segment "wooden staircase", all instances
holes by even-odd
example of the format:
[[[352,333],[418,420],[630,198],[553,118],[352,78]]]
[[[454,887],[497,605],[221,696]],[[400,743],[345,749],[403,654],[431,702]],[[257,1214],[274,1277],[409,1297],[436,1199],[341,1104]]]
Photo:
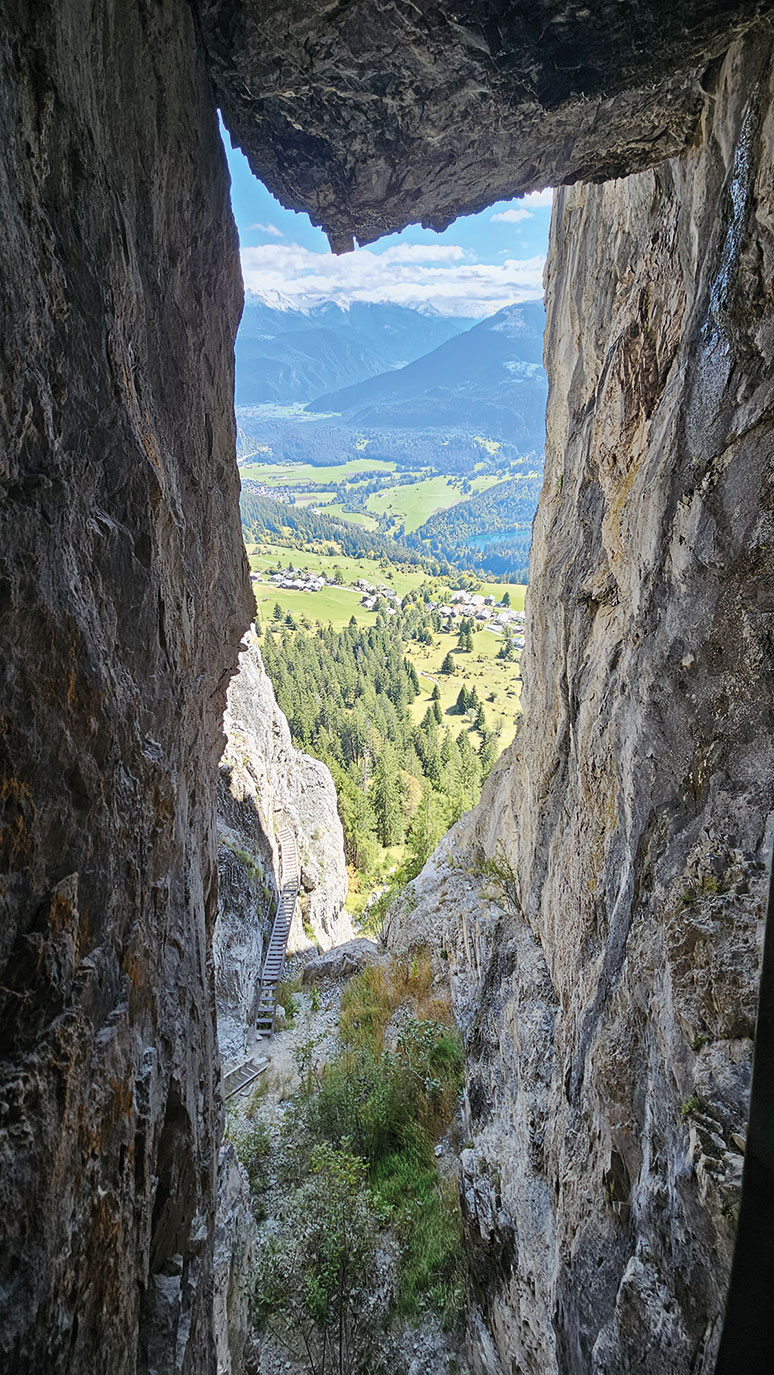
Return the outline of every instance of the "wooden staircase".
[[[265,1070],[269,1063],[268,1057],[261,1057],[258,1061],[248,1060],[224,1074],[224,1096],[226,1100],[250,1087]]]
[[[298,852],[295,836],[288,827],[281,827],[277,833],[280,852],[280,868],[281,882],[279,902],[261,976],[256,1024],[256,1031],[259,1038],[269,1039],[273,1036],[279,984],[282,978],[286,956],[287,944],[299,888]]]

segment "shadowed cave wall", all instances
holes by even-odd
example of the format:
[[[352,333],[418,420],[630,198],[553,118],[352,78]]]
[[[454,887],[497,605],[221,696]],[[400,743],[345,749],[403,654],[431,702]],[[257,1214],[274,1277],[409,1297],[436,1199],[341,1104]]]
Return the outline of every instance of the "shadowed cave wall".
[[[640,171],[704,137],[723,51],[766,5],[724,4],[609,6],[608,25],[574,4],[440,6],[198,4],[176,0],[28,5],[0,2],[0,199],[5,247],[0,295],[0,966],[0,1175],[3,1205],[1,1354],[17,1371],[210,1372],[213,1368],[211,1269],[217,1147],[221,1124],[210,939],[216,901],[214,802],[225,691],[250,609],[238,516],[233,417],[233,343],[242,297],[215,101],[268,184],[323,223],[337,248],[420,218],[431,224],[532,186]],[[551,505],[540,507],[545,566],[576,557],[583,615],[609,616],[609,581],[583,583],[582,564],[609,515],[604,483],[578,455],[578,550],[551,531]],[[636,269],[640,231],[611,187],[589,202],[568,200],[554,226],[554,255],[603,232],[618,245],[620,280]],[[633,323],[624,320],[614,362],[583,395],[572,425],[591,425],[601,397],[614,409],[640,377],[646,398],[668,370],[659,341],[643,353]],[[585,350],[582,302],[566,301],[575,335],[558,334],[549,364],[559,428],[569,353]],[[717,347],[726,350],[716,401],[748,385],[749,356],[728,333]],[[572,679],[569,736],[592,701],[586,680],[570,673],[572,644],[551,639],[550,652]],[[584,1369],[564,1297],[547,1319],[571,1368]],[[679,666],[667,655],[659,662],[662,710],[683,692]],[[716,166],[732,167],[739,124],[715,127]],[[646,609],[630,586],[621,590],[629,637],[642,633]],[[661,511],[646,532],[634,529],[622,563],[663,536]],[[731,533],[712,556],[723,565],[739,529],[732,498],[717,513]],[[641,286],[647,316],[648,280],[677,270],[670,254],[652,257]],[[606,894],[595,920],[600,959],[616,897]],[[597,690],[615,694],[617,663],[599,660]],[[690,339],[700,320],[686,310],[665,332]],[[690,264],[693,209],[686,200],[686,232],[673,251]],[[764,462],[767,408],[756,416],[754,462]],[[770,214],[770,185],[759,181],[763,223]],[[697,403],[695,425],[701,434],[710,411]],[[533,618],[552,583],[532,593]],[[727,240],[736,253],[732,192]],[[691,549],[704,526],[683,533]],[[543,915],[560,932],[560,909]],[[771,306],[763,270],[762,314]],[[665,588],[664,616],[677,604]]]
[[[207,1296],[220,1105],[209,942],[216,906],[213,792],[226,688],[249,611],[234,455],[233,340],[242,303],[227,173],[212,98],[190,6],[180,3],[75,3],[0,6],[0,197],[3,243],[0,343],[0,741],[2,973],[0,1036],[1,1365],[16,1372],[210,1370],[212,1344]]]

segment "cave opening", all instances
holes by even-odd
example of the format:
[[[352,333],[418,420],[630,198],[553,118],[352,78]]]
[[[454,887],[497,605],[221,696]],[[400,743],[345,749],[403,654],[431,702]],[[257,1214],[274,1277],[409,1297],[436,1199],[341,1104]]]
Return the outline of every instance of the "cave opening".
[[[550,183],[561,187],[548,282],[552,377],[547,422],[550,464],[534,532],[532,612],[543,632],[529,660],[527,730],[415,906],[413,920],[442,913],[441,949],[465,991],[476,1103],[497,1105],[466,1152],[468,1221],[481,1239],[486,1312],[473,1312],[469,1339],[480,1371],[509,1362],[542,1373],[713,1369],[739,1208],[770,838],[772,733],[765,688],[771,657],[771,34],[766,3],[605,3],[595,11],[557,3],[378,6],[111,0],[96,9],[71,1],[39,10],[3,4],[0,188],[5,241],[0,342],[0,784],[3,1235],[1,1354],[17,1372],[172,1369],[209,1375],[217,1362],[212,1276],[230,1267],[214,1249],[220,1097],[211,943],[217,900],[213,798],[226,690],[253,607],[238,517],[232,352],[242,295],[215,105],[270,187],[324,225],[336,250],[368,244],[416,219],[444,230],[455,215]],[[499,863],[502,902],[480,909],[469,869]],[[748,1325],[757,1343],[746,1368],[769,1369],[771,1333]],[[152,1265],[165,1306],[147,1308]]]

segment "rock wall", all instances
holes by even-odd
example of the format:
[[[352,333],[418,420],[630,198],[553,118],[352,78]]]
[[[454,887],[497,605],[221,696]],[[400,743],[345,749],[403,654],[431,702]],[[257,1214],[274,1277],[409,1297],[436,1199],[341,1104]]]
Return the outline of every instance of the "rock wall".
[[[237,1059],[248,1046],[256,1009],[264,947],[270,933],[280,881],[280,860],[276,832],[285,824],[294,832],[297,842],[302,886],[289,939],[290,951],[317,946],[326,950],[353,937],[351,922],[344,908],[348,885],[342,826],[338,816],[335,786],[327,766],[293,747],[288,722],[276,703],[271,682],[263,667],[258,641],[252,630],[245,638],[236,676],[230,684],[225,718],[226,746],[221,762],[218,802],[219,907],[214,939],[219,1039],[225,1060]]]
[[[681,159],[603,187],[563,190],[556,199],[547,272],[549,394],[545,485],[534,529],[520,734],[493,773],[478,808],[450,834],[390,921],[390,941],[397,950],[424,939],[445,955],[467,1048],[466,1106],[471,1144],[463,1158],[475,1301],[471,1339],[478,1370],[571,1375],[679,1375],[712,1371],[729,1272],[741,1173],[774,797],[771,718],[772,626],[772,407],[774,370],[771,31],[766,27],[734,47],[715,74],[697,145]]]
[[[250,608],[238,517],[233,414],[233,341],[242,301],[236,247],[214,105],[190,7],[184,0],[112,0],[33,6],[0,2],[0,200],[4,248],[0,289],[0,743],[0,1366],[19,1375],[47,1372],[200,1372],[212,1370],[211,1255],[220,1106],[210,943],[217,894],[213,798],[226,687]]]

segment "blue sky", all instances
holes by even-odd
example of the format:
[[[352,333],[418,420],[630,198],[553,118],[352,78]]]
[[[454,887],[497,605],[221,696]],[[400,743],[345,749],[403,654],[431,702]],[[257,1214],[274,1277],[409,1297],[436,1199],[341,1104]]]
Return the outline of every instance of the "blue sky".
[[[539,192],[520,200],[498,203],[478,215],[459,218],[441,235],[415,225],[346,256],[332,256],[324,232],[312,225],[307,216],[284,209],[254,176],[241,152],[231,148],[227,133],[223,132],[232,180],[232,203],[240,237],[243,276],[247,290],[276,293],[294,305],[305,308],[330,299],[344,305],[356,300],[389,301],[404,305],[431,307],[445,314],[483,317],[512,302],[542,296],[542,274],[547,244],[552,192]]]

